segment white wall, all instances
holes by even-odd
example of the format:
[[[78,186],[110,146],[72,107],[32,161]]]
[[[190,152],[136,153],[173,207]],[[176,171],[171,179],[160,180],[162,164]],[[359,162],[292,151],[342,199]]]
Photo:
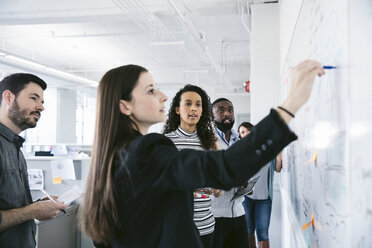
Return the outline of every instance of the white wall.
[[[280,68],[279,22],[279,8],[278,4],[258,4],[251,6],[252,19],[251,74],[251,121],[254,125],[267,115],[270,108],[277,106],[279,104],[280,90],[279,84]],[[281,247],[281,198],[278,183],[280,174],[275,173],[273,189],[273,199],[270,226],[269,231],[270,247],[277,248]]]
[[[77,107],[76,90],[72,90],[59,88],[58,91],[58,99],[57,122],[57,143],[76,143],[76,109]]]
[[[256,124],[264,117],[268,114],[270,108],[279,104],[279,30],[279,8],[278,4],[258,4],[251,6],[252,19],[251,58],[251,116],[252,124]]]
[[[41,113],[41,117],[38,122],[36,127],[25,130],[25,138],[27,143],[33,143],[52,144],[56,143],[56,128],[55,128],[57,121],[57,88],[52,87],[48,87],[44,92],[44,99],[45,105],[44,103],[45,110]]]
[[[247,94],[244,93],[240,94],[231,95],[227,94],[216,94],[214,98],[211,99],[212,102],[218,98],[222,97],[228,99],[233,103],[234,109],[235,114],[244,113],[250,113],[250,94],[246,93]]]

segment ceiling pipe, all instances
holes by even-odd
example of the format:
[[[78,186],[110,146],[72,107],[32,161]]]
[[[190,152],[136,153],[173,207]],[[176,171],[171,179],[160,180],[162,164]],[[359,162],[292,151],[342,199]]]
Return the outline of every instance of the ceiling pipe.
[[[217,61],[217,60],[206,43],[205,40],[204,34],[200,32],[198,32],[191,20],[187,17],[188,13],[185,8],[186,7],[183,7],[184,11],[181,11],[182,5],[181,7],[181,3],[177,0],[168,0],[168,2],[176,13],[182,22],[194,39],[199,45],[202,49],[212,65],[212,66],[215,71],[219,76],[226,87],[232,91],[233,87],[231,81],[227,77],[223,70]]]
[[[246,11],[244,11],[244,6],[241,6],[241,20],[243,24],[243,25],[248,33],[250,40],[252,35],[251,30],[250,12],[251,0],[247,0],[246,3],[246,7],[245,5]]]
[[[166,41],[173,42],[177,40],[173,33],[168,30],[155,14],[150,11],[141,0],[111,0],[124,14],[131,14],[133,21],[140,27],[145,31],[153,34],[153,38],[158,39],[153,42],[160,41],[158,42]]]

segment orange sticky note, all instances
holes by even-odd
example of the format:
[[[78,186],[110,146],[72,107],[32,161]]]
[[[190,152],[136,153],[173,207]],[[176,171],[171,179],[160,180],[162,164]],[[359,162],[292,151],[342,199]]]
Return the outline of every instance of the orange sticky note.
[[[60,184],[61,182],[61,177],[54,177],[53,180],[53,184]]]

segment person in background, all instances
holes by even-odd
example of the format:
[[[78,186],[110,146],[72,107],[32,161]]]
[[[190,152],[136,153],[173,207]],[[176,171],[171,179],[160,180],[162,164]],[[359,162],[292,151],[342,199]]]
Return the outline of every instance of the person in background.
[[[212,123],[213,117],[210,99],[206,92],[198,86],[188,84],[178,91],[172,101],[164,128],[164,134],[173,141],[176,147],[180,150],[184,149],[207,150],[216,150],[216,143],[217,139],[214,134]],[[211,202],[210,195],[214,193],[215,196],[219,191],[207,188],[197,189],[194,193],[194,222],[199,232],[204,248],[212,248],[213,234],[215,223],[211,207]]]
[[[244,195],[240,196],[233,200],[232,199],[240,187],[236,187],[224,192],[219,198],[212,198],[212,211],[215,217],[216,223],[213,245],[214,248],[244,248],[248,246],[248,241],[247,228],[244,209],[242,203],[244,199]],[[232,102],[225,98],[219,98],[214,101],[212,105],[215,123],[215,130],[218,141],[217,143],[218,149],[227,149],[239,140],[238,133],[233,128],[235,120],[234,113],[234,108]],[[225,159],[232,159],[228,157]]]
[[[201,248],[202,244],[199,233],[193,221],[194,200],[193,193],[195,189],[208,187],[227,190],[244,184],[288,144],[297,138],[287,125],[301,106],[309,99],[315,76],[324,74],[324,70],[318,62],[306,61],[292,69],[291,84],[291,91],[280,107],[273,109],[254,129],[255,134],[242,139],[226,150],[212,151],[199,151],[192,149],[178,150],[170,139],[161,134],[153,133],[147,134],[149,127],[154,124],[165,121],[165,102],[167,98],[158,88],[150,73],[145,68],[134,65],[127,65],[112,69],[105,73],[98,86],[97,103],[96,128],[90,168],[83,203],[81,207],[81,219],[84,232],[103,247],[186,247]],[[266,147],[257,152],[257,147],[262,147]]]
[[[282,166],[282,157],[280,152],[276,158],[260,169],[260,170],[253,178],[259,177],[256,183],[252,194],[244,196],[245,198],[243,204],[245,211],[245,216],[247,224],[249,241],[249,248],[256,248],[255,232],[256,232],[258,248],[269,248],[269,239],[268,235],[270,220],[272,206],[273,192],[273,186],[274,170],[280,173]],[[240,138],[244,138],[250,133],[253,126],[250,122],[244,122],[239,125],[238,131]]]
[[[250,133],[251,129],[253,128],[253,124],[252,124],[249,122],[242,122],[239,126],[238,128],[239,138],[243,138]]]
[[[66,207],[63,203],[55,202],[48,200],[32,203],[28,180],[26,161],[20,148],[25,140],[19,134],[26,129],[35,127],[39,119],[44,108],[43,92],[47,86],[45,82],[35,75],[23,73],[16,73],[5,77],[0,83],[0,246],[3,248],[27,248],[36,246],[35,238],[36,230],[34,219],[43,220],[51,219],[57,216]]]

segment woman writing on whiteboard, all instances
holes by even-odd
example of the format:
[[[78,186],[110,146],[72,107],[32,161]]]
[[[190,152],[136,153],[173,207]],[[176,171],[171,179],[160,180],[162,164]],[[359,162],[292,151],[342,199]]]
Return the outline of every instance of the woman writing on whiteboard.
[[[149,127],[154,124],[165,120],[165,102],[167,98],[158,88],[150,73],[143,67],[132,65],[123,66],[108,71],[101,80],[98,87],[97,104],[96,129],[89,175],[87,180],[85,197],[82,208],[82,225],[85,232],[96,241],[107,247],[202,247],[198,232],[193,222],[193,191],[198,188],[208,187],[226,189],[242,185],[269,161],[273,159],[282,149],[298,137],[286,126],[292,117],[309,98],[315,76],[325,74],[320,64],[314,61],[305,61],[292,70],[292,87],[287,99],[283,102],[280,109],[272,109],[269,115],[262,120],[251,134],[226,150],[216,151],[200,151],[185,149],[178,151],[171,140],[160,134],[147,134]]]

